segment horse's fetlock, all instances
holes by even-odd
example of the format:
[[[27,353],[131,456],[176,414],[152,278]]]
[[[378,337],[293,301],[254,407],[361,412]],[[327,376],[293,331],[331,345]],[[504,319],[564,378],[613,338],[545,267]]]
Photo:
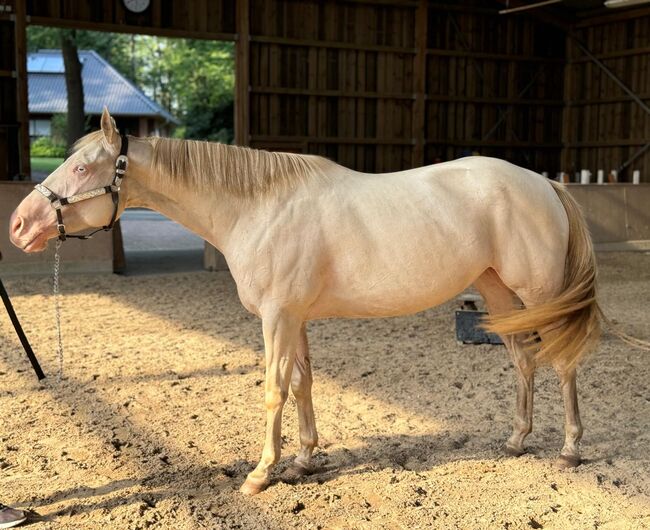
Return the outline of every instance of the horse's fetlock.
[[[517,419],[514,423],[514,428],[517,432],[522,434],[527,435],[531,433],[533,428],[532,421],[523,420]]]
[[[576,441],[581,439],[583,434],[583,427],[580,425],[568,425],[565,429],[567,435]]]

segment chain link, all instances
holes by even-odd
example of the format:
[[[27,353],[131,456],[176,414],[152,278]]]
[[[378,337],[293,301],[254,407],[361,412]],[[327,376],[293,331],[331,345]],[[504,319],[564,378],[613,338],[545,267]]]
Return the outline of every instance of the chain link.
[[[59,292],[60,257],[60,248],[62,243],[61,239],[57,239],[55,248],[54,267],[53,290],[55,305],[55,313],[57,333],[57,352],[59,368],[58,378],[60,382],[63,377],[63,346],[61,328],[60,301]]]

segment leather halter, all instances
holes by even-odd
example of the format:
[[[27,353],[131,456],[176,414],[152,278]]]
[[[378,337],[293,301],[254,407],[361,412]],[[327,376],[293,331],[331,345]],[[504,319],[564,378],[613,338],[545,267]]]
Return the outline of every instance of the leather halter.
[[[79,193],[65,198],[61,198],[48,188],[40,183],[35,185],[35,189],[48,199],[56,212],[57,220],[57,227],[59,234],[58,239],[64,241],[68,238],[75,238],[85,240],[89,239],[96,233],[100,231],[110,231],[113,227],[117,217],[119,202],[119,194],[121,182],[125,175],[128,163],[128,138],[125,134],[121,134],[121,146],[119,155],[116,160],[115,165],[115,172],[112,181],[110,185]],[[67,234],[63,220],[62,210],[63,206],[102,196],[106,194],[110,194],[114,205],[114,210],[111,218],[109,224],[95,230],[89,234],[85,235],[71,235]]]

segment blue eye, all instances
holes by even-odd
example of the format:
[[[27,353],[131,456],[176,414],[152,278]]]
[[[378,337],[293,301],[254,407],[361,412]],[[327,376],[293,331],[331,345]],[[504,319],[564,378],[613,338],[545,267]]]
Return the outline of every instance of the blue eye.
[[[82,165],[80,165],[75,168],[76,172],[83,173],[86,171],[86,167]]]

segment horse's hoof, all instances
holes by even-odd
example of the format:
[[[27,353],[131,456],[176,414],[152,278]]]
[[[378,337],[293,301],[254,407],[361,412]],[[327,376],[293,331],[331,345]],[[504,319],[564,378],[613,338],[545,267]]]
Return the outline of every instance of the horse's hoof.
[[[258,480],[247,478],[240,488],[240,492],[246,495],[255,495],[266,489],[270,482],[262,480]]]
[[[557,464],[560,469],[565,469],[574,468],[580,465],[581,461],[580,456],[576,455],[565,455],[561,454],[557,460]]]
[[[290,483],[294,483],[303,477],[314,473],[314,469],[311,465],[306,465],[294,462],[283,472],[282,477],[283,482]]]
[[[516,448],[507,444],[504,447],[504,451],[506,455],[514,457],[518,457],[523,455],[525,452],[524,450],[520,448]]]

